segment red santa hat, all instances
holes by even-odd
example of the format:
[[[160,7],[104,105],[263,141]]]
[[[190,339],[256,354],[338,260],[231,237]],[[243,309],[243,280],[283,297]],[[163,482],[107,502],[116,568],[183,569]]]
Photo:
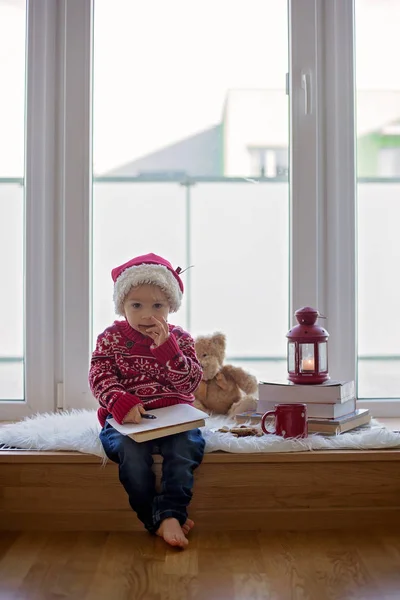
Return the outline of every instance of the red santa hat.
[[[126,296],[133,287],[145,284],[152,284],[158,286],[167,296],[171,312],[176,312],[180,306],[184,289],[183,283],[179,275],[181,271],[180,266],[175,270],[169,262],[165,259],[152,253],[136,257],[112,270],[112,278],[114,282],[114,294],[113,296],[116,314],[124,316],[123,306]]]

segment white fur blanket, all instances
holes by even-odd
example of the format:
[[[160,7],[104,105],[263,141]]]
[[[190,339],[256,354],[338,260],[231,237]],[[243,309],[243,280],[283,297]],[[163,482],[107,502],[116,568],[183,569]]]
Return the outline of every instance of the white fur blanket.
[[[233,421],[223,417],[213,416],[208,419],[202,433],[206,441],[206,452],[223,451],[235,453],[285,452],[318,450],[371,449],[389,449],[400,448],[400,433],[393,432],[375,421],[368,427],[333,437],[325,437],[313,435],[303,440],[284,439],[278,436],[248,437],[237,438],[230,434],[220,432],[216,430],[224,425],[232,425]],[[75,451],[105,457],[98,437],[100,428],[95,411],[83,410],[74,410],[69,412],[40,414],[12,424],[0,425],[0,445],[19,448],[46,451]]]
[[[391,431],[376,421],[372,421],[371,426],[333,437],[323,437],[315,434],[303,440],[286,440],[278,436],[272,435],[257,438],[253,437],[237,438],[230,434],[216,431],[224,425],[232,425],[233,421],[224,417],[212,416],[207,421],[207,425],[203,429],[203,434],[206,441],[206,452],[214,452],[218,450],[235,453],[244,452],[302,452],[312,450],[367,450],[389,448],[400,448],[400,433]],[[36,450],[52,450],[75,451],[104,457],[103,449],[99,439],[100,428],[95,410],[73,410],[69,412],[40,414],[12,424],[0,425],[0,443],[5,446]]]

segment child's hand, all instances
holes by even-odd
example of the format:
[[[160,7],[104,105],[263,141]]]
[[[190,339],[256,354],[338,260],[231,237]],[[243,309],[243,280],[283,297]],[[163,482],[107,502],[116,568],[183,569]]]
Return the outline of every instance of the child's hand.
[[[128,413],[123,420],[123,424],[130,423],[140,423],[142,417],[140,416],[146,412],[143,406],[144,405],[138,404],[133,407]]]
[[[152,316],[153,325],[149,326],[146,330],[146,334],[153,339],[155,346],[161,346],[169,337],[169,330],[167,322],[162,316],[158,319]]]

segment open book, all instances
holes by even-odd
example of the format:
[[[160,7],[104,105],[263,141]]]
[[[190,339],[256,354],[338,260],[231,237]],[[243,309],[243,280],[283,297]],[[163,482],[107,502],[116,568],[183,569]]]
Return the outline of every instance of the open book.
[[[203,411],[199,410],[188,404],[178,404],[171,406],[147,411],[147,414],[155,415],[155,419],[142,419],[140,423],[136,424],[130,423],[121,425],[113,418],[108,421],[117,431],[132,438],[137,442],[142,442],[163,437],[201,427],[205,425],[205,420],[209,415]]]

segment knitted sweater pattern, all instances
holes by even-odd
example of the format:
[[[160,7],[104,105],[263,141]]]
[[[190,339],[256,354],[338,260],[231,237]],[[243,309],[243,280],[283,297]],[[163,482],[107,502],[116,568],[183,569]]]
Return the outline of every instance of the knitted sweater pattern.
[[[92,355],[89,377],[90,389],[100,405],[98,416],[101,426],[104,426],[107,416],[111,414],[117,422],[122,423],[124,418],[134,405],[141,404],[147,409],[154,409],[180,403],[192,403],[194,399],[193,393],[199,385],[202,378],[202,370],[195,352],[193,338],[179,326],[169,325],[169,338],[159,347],[155,346],[152,339],[131,328],[127,321],[117,321],[98,336],[96,347]]]

